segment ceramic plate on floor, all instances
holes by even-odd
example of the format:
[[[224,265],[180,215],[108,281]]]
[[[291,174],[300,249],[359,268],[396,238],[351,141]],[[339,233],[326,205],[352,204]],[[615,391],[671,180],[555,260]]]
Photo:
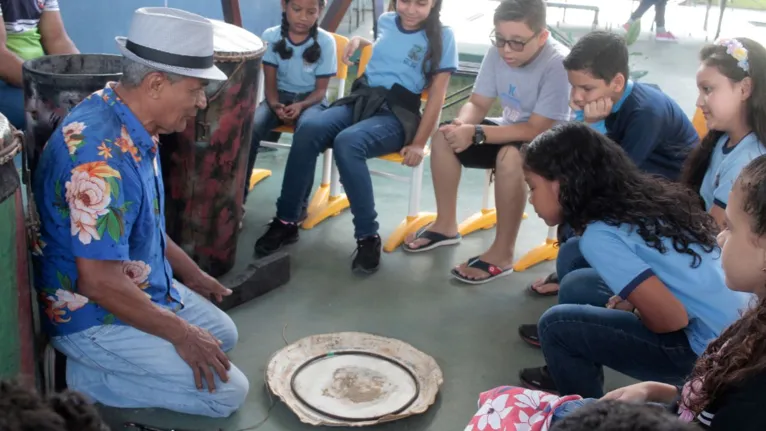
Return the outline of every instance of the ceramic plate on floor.
[[[403,411],[414,402],[418,394],[419,386],[415,376],[407,368],[391,359],[382,356],[353,352],[334,352],[305,363],[293,376],[292,390],[299,400],[321,414],[341,420],[359,421],[374,420]]]
[[[352,426],[358,427],[396,420],[412,415],[425,412],[433,403],[443,380],[442,372],[433,358],[401,341],[364,333],[347,332],[319,335],[308,337],[282,349],[273,356],[267,368],[267,385],[302,421],[313,425]]]

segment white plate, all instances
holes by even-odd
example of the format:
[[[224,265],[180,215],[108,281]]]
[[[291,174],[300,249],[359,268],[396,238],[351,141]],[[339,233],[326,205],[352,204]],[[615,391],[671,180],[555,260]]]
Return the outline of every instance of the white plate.
[[[414,401],[418,394],[418,385],[412,375],[399,364],[382,358],[358,353],[330,355],[309,363],[294,375],[293,390],[300,400],[313,409],[325,415],[348,420],[373,420],[402,411]]]

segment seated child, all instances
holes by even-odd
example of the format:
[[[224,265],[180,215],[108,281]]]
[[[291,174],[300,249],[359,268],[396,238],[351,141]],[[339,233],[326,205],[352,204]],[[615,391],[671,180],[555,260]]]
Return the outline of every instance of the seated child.
[[[682,182],[700,193],[706,210],[714,217],[720,226],[724,227],[725,211],[731,189],[742,168],[755,158],[766,153],[766,75],[750,71],[766,70],[766,49],[755,41],[746,38],[724,39],[704,47],[700,53],[701,66],[697,74],[699,93],[697,104],[704,114],[709,132],[687,159],[682,178]]]
[[[530,202],[539,216],[550,226],[567,223],[579,237],[570,240],[585,257],[562,273],[560,304],[546,311],[538,323],[539,339],[547,366],[522,370],[520,377],[525,386],[540,390],[598,398],[603,395],[603,366],[639,379],[651,379],[673,384],[682,382],[707,344],[738,318],[753,295],[730,291],[725,284],[716,237],[719,228],[698,203],[697,195],[684,186],[640,171],[620,146],[583,123],[573,122],[559,126],[541,135],[524,148],[525,176],[531,191]],[[590,267],[580,266],[584,260]]]
[[[698,361],[682,389],[664,383],[645,382],[619,389],[606,395],[604,399],[617,399],[630,402],[652,402],[670,404],[676,409],[682,420],[699,423],[704,429],[718,430],[759,431],[766,429],[766,412],[760,409],[766,404],[766,298],[766,273],[763,269],[766,252],[766,156],[759,156],[744,167],[732,188],[725,211],[725,230],[717,237],[722,249],[721,261],[729,290],[756,294],[758,301],[743,316],[724,331],[718,339],[712,341]]]
[[[381,246],[371,179],[366,160],[398,151],[403,156],[405,165],[416,166],[421,163],[427,142],[435,130],[450,77],[459,64],[453,31],[440,23],[441,0],[396,1],[396,11],[382,14],[378,22],[379,35],[364,76],[354,83],[350,96],[337,101],[320,115],[308,117],[298,125],[285,170],[281,194],[277,203],[277,213],[268,230],[256,243],[255,250],[257,255],[267,255],[299,239],[298,226],[302,204],[313,183],[317,156],[331,146],[352,212],[357,248],[351,270],[367,273],[376,272],[380,263]],[[350,42],[343,59],[347,62],[359,48],[373,43],[355,36]],[[429,98],[421,118],[421,93],[428,88]]]
[[[549,430],[554,431],[695,431],[700,429],[691,424],[685,423],[662,409],[661,407],[654,405],[637,404],[614,401],[605,401],[588,404],[570,415],[555,423]]]
[[[585,122],[596,125],[606,135],[625,149],[631,159],[642,171],[663,176],[674,181],[679,178],[682,165],[690,150],[700,140],[691,122],[677,103],[664,93],[650,85],[629,80],[629,58],[628,49],[623,37],[610,32],[596,31],[583,36],[574,46],[564,62],[572,88],[571,101],[575,114]],[[598,123],[603,121],[603,125],[599,127]]]
[[[607,431],[692,431],[698,428],[681,421],[660,406],[612,401],[599,402],[594,399],[583,399],[577,395],[558,396],[542,392],[517,387],[503,386],[481,393],[479,400],[479,409],[464,431],[483,431],[492,430],[515,431]]]
[[[584,121],[623,147],[631,159],[642,171],[662,176],[673,181],[679,178],[683,164],[693,146],[699,142],[699,137],[691,122],[678,104],[667,95],[651,85],[635,82],[629,79],[629,53],[624,38],[611,32],[596,31],[585,35],[575,44],[564,62],[572,88],[571,93],[571,104],[579,121]],[[557,294],[560,275],[554,273],[545,278],[538,280],[530,286],[532,292],[547,296]],[[565,235],[558,235],[562,244],[572,235],[568,228]]]
[[[307,116],[320,111],[325,107],[325,97],[330,79],[337,74],[337,60],[335,39],[331,34],[318,27],[318,19],[325,5],[325,0],[283,0],[282,25],[266,29],[261,38],[270,45],[263,59],[265,100],[259,105],[256,111],[247,171],[248,178],[245,182],[245,199],[247,198],[249,187],[249,176],[253,169],[261,142],[276,127],[287,124],[299,125]]]
[[[542,0],[508,0],[499,3],[494,14],[493,45],[484,57],[470,98],[453,121],[441,127],[432,140],[431,169],[437,208],[437,217],[433,224],[406,239],[402,250],[413,253],[425,252],[438,247],[459,243],[462,238],[458,231],[457,210],[458,189],[462,168],[491,169],[494,175],[494,194],[497,219],[495,238],[491,246],[481,255],[469,258],[452,268],[451,273],[455,279],[468,284],[488,283],[512,273],[515,246],[526,203],[526,189],[523,179],[519,149],[522,143],[529,141],[558,122],[568,121],[572,115],[569,106],[570,86],[562,63],[569,50],[553,38],[546,27],[546,3]],[[497,100],[504,111],[501,118],[485,118]]]

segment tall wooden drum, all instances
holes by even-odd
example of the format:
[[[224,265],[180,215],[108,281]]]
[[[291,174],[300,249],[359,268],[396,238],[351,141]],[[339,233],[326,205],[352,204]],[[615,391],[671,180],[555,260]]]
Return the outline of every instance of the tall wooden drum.
[[[14,157],[22,151],[22,143],[21,134],[15,131],[6,118],[0,114],[0,340],[0,379],[13,378],[21,374],[34,379],[33,338],[33,326],[31,306],[29,269],[25,222],[19,174],[14,164]]]
[[[213,20],[214,29],[215,63],[229,78],[223,82],[211,82],[206,89],[208,104],[206,109],[198,111],[195,123],[190,122],[185,132],[162,136],[160,149],[166,193],[166,227],[168,235],[207,272],[213,276],[223,275],[234,266],[243,202],[243,192],[248,176],[246,170],[256,106],[261,63],[266,47],[260,38],[237,26]]]

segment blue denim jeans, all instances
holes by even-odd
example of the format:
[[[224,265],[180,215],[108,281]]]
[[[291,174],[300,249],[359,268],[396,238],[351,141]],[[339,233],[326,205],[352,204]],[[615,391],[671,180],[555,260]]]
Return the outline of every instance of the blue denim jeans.
[[[589,266],[579,250],[579,237],[568,240],[560,249],[557,268],[560,280],[559,304],[546,311],[538,322],[539,335],[548,370],[556,385],[557,390],[563,394],[577,394],[587,398],[599,398],[603,396],[603,366],[608,367],[639,380],[653,380],[677,385],[681,384],[691,371],[697,356],[690,346],[684,330],[659,335],[651,331],[631,312],[604,308],[609,299],[613,295],[596,271]]]
[[[268,138],[272,134],[272,130],[277,127],[284,124],[271,109],[265,100],[260,103],[256,109],[250,150],[248,160],[248,168],[246,172],[251,173],[254,167],[261,141]],[[298,94],[282,91],[278,92],[279,103],[288,106],[293,103],[305,100],[311,93],[306,93]],[[327,101],[325,100],[308,108],[303,111],[297,120],[296,126],[300,124],[307,116],[313,115],[327,108]],[[246,200],[249,190],[249,181],[246,181],[244,195]],[[306,200],[309,194],[307,192]]]
[[[349,201],[355,228],[355,238],[361,238],[376,235],[378,231],[377,214],[375,210],[372,182],[367,164],[368,159],[399,151],[404,145],[404,131],[400,122],[389,109],[385,107],[372,117],[357,123],[353,123],[353,109],[351,104],[331,107],[319,114],[308,117],[298,125],[288,159],[284,176],[281,195],[277,203],[277,218],[287,222],[297,222],[301,211],[301,204],[307,192],[312,188],[318,156],[327,148],[331,148]]]
[[[148,334],[132,327],[120,325],[105,325],[90,328],[74,334],[52,338],[52,343],[55,348],[67,356],[67,383],[70,389],[77,391],[104,405],[121,408],[162,408],[178,412],[213,417],[227,417],[237,410],[244,402],[249,390],[249,383],[245,375],[232,364],[228,374],[229,382],[223,383],[215,372],[216,392],[211,394],[207,389],[198,390],[195,385],[192,369],[181,358],[172,344],[165,340]],[[236,345],[238,337],[237,328],[229,316],[208,301],[181,284],[177,283],[185,307],[176,314],[192,324],[208,330],[223,343],[222,350],[229,351]]]
[[[4,115],[13,126],[18,130],[25,131],[26,124],[24,96],[23,89],[13,86],[1,80],[0,81],[0,114]]]

